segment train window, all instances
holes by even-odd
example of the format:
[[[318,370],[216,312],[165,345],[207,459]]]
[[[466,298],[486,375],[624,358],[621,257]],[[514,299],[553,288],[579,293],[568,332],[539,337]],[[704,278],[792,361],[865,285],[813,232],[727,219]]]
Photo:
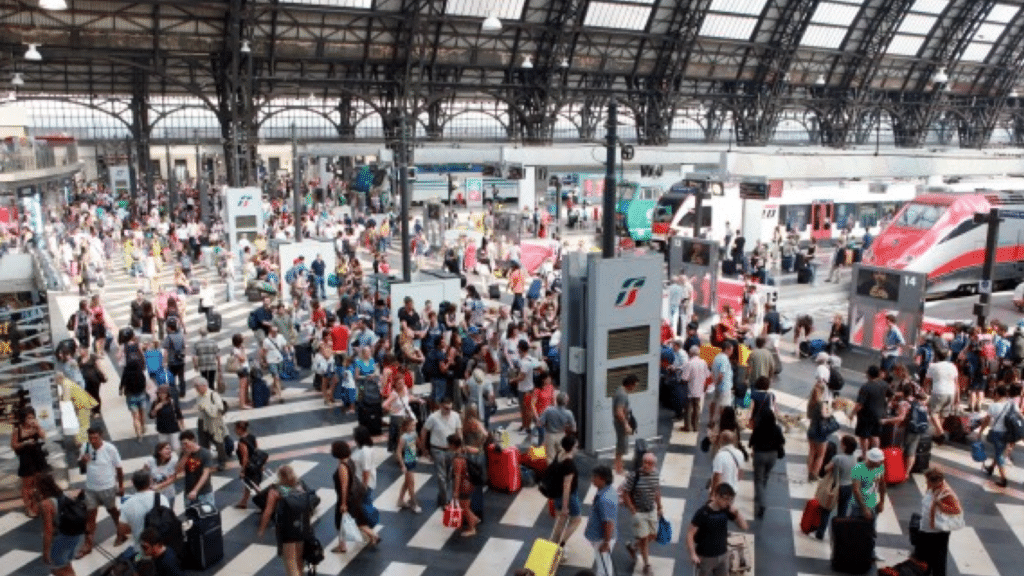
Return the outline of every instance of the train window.
[[[855,222],[856,216],[856,204],[835,204],[835,221],[838,227],[843,228],[852,228]]]
[[[664,196],[658,201],[652,221],[662,223],[671,222],[676,212],[685,199],[683,196]]]
[[[914,202],[907,205],[899,215],[895,222],[895,225],[906,228],[929,229],[935,225],[946,210],[945,206]]]
[[[794,231],[801,232],[805,231],[808,225],[808,219],[809,205],[803,205],[801,206],[780,206],[780,221],[784,223],[787,229]]]
[[[868,229],[877,226],[879,217],[877,204],[873,203],[865,203],[859,205],[858,212],[858,218],[863,228]]]

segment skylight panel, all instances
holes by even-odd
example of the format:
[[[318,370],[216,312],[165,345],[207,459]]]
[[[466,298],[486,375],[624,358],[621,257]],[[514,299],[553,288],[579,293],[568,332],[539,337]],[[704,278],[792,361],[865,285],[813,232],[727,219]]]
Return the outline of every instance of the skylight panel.
[[[911,12],[924,13],[939,15],[944,11],[950,0],[916,0],[910,10]]]
[[[525,1],[526,0],[449,0],[445,4],[445,14],[450,15],[485,18],[493,14],[500,19],[516,20],[521,18]]]
[[[323,6],[350,8],[369,9],[373,7],[373,0],[283,0],[283,3]]]
[[[712,12],[722,12],[736,14],[741,14],[755,16],[760,16],[768,0],[713,0],[709,10]]]
[[[972,41],[987,42],[993,42],[997,41],[1004,31],[1006,26],[1005,24],[991,23],[986,22],[980,25],[972,37]]]
[[[613,3],[598,1],[592,1],[589,5],[583,24],[592,27],[615,28],[634,30],[644,30],[650,17],[652,9],[648,2]]]
[[[1009,24],[1021,9],[1017,6],[1005,4],[996,4],[992,9],[986,19],[986,21],[1004,24]]]
[[[925,40],[925,36],[916,36],[904,34],[896,34],[893,39],[888,48],[887,53],[892,55],[907,56],[916,56],[920,50]]]
[[[960,60],[975,62],[984,62],[993,47],[993,43],[983,42],[971,42],[965,49]]]
[[[897,30],[900,33],[909,33],[924,34],[931,30],[937,20],[936,16],[913,14],[907,14]]]
[[[822,2],[817,8],[810,22],[817,24],[825,24],[845,27],[849,27],[856,17],[859,11],[859,5],[843,4],[828,2]]]
[[[702,36],[741,40],[749,40],[757,26],[758,18],[720,14],[707,14],[701,27],[700,34]]]
[[[824,26],[813,24],[809,24],[800,42],[801,46],[830,49],[838,49],[841,45],[847,33],[847,28],[842,28],[831,26]]]

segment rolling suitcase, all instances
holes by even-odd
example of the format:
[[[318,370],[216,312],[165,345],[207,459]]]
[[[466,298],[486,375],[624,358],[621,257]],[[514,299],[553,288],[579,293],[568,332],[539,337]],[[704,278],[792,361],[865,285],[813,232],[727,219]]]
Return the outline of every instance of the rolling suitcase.
[[[809,267],[797,269],[797,284],[810,284],[812,280],[812,273]]]
[[[915,461],[910,472],[917,473],[923,473],[930,465],[930,460],[932,445],[932,438],[927,433],[920,436],[917,448]]]
[[[857,517],[836,517],[832,519],[831,530],[831,566],[833,571],[854,574],[863,574],[869,571],[872,565],[875,536],[871,520]]]
[[[502,450],[496,446],[487,447],[488,483],[491,489],[508,493],[516,493],[522,488],[522,482],[517,450],[513,446]]]
[[[221,331],[222,325],[222,318],[221,314],[209,310],[206,315],[207,325],[207,329],[209,333],[216,333]]]
[[[297,344],[294,348],[295,358],[295,362],[298,367],[305,370],[311,369],[312,363],[312,348],[310,344]]]
[[[220,561],[224,554],[220,512],[213,506],[201,503],[187,508],[185,512],[186,522],[192,522],[185,533],[186,543],[186,558],[184,564],[189,570],[205,570]]]
[[[969,419],[966,415],[952,414],[943,419],[943,429],[948,435],[950,441],[966,444],[969,430]]]
[[[368,429],[371,435],[376,436],[382,434],[382,422],[383,412],[381,403],[370,404],[370,403],[358,402],[356,405],[357,419],[359,425],[364,426]]]
[[[556,543],[545,539],[539,538],[534,541],[524,567],[537,576],[551,576],[555,574],[559,565],[561,557],[561,547]]]
[[[501,295],[500,288],[499,284],[490,284],[488,288],[488,295],[489,299],[496,300],[500,300]]]
[[[902,447],[894,447],[883,448],[885,472],[885,482],[890,485],[902,483],[907,477]]]
[[[732,276],[736,274],[736,265],[735,261],[731,260],[722,260],[722,274],[728,276]]]
[[[264,380],[260,377],[251,376],[251,400],[254,407],[257,408],[265,407],[269,404],[271,393],[270,389]]]
[[[801,517],[800,526],[801,531],[805,534],[809,534],[817,530],[821,524],[821,518],[820,505],[817,499],[811,498],[806,504]]]

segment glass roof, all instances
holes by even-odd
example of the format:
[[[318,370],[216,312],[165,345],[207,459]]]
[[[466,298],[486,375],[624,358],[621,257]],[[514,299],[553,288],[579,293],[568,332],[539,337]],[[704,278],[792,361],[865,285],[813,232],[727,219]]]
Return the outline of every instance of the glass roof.
[[[611,1],[590,1],[583,23],[584,26],[625,29],[638,31],[645,29],[651,16],[653,0],[615,0]]]
[[[887,54],[912,57],[917,56],[926,39],[938,20],[938,15],[942,14],[950,0],[916,0],[898,28],[893,40],[887,48]]]
[[[995,43],[1002,35],[1007,25],[1016,15],[1021,7],[1005,4],[995,4],[973,35],[961,58],[963,61],[980,62],[985,61]]]
[[[759,18],[720,14],[708,14],[705,18],[699,34],[703,36],[742,40],[749,40],[758,24]]]
[[[768,0],[713,0],[698,35],[704,36],[738,40],[749,40],[757,26],[761,14]]]
[[[445,14],[450,15],[476,17],[485,18],[493,14],[500,19],[516,20],[521,19],[525,0],[446,0],[445,5]]]
[[[282,0],[282,3],[298,4],[322,6],[369,9],[373,7],[373,0]]]
[[[809,25],[800,42],[801,46],[831,49],[838,49],[841,45],[847,34],[849,28],[859,13],[861,1],[840,0],[838,1],[825,1],[820,3],[813,14]]]

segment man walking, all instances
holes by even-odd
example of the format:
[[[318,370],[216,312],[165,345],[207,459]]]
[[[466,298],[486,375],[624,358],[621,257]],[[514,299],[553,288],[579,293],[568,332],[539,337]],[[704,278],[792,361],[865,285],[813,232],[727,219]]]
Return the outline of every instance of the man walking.
[[[928,402],[930,420],[936,431],[936,440],[941,442],[948,439],[943,427],[944,418],[952,412],[956,402],[957,389],[957,383],[959,375],[957,366],[950,361],[946,350],[936,350],[934,356],[935,361],[929,365],[925,382],[926,390],[930,381],[931,395]]]
[[[556,397],[556,404],[545,409],[538,418],[537,426],[544,429],[544,442],[546,458],[549,464],[555,461],[561,452],[561,442],[567,431],[575,433],[576,429],[576,421],[574,415],[567,407],[569,396],[564,392],[560,392]]]
[[[315,260],[311,263],[310,268],[313,274],[315,283],[315,292],[319,295],[319,300],[326,301],[325,279],[326,266],[321,254],[318,253]]]
[[[198,412],[198,421],[197,425],[199,441],[201,447],[208,450],[212,444],[217,449],[218,471],[223,471],[226,465],[227,457],[224,443],[225,427],[223,418],[224,414],[223,398],[216,392],[210,389],[207,380],[202,377],[195,377],[192,382],[197,395],[196,405]]]
[[[443,507],[450,499],[448,494],[449,488],[449,472],[451,461],[451,455],[448,450],[448,438],[451,434],[461,438],[462,423],[459,414],[452,410],[452,398],[444,397],[440,403],[440,409],[431,414],[427,419],[422,429],[419,441],[420,453],[428,454],[433,462],[438,486],[437,502],[438,508]]]
[[[657,537],[659,518],[663,513],[657,466],[657,458],[653,452],[646,452],[643,457],[640,469],[626,478],[623,488],[623,501],[632,515],[632,523],[635,542],[627,543],[625,547],[635,562],[637,551],[640,552],[644,564],[643,573],[648,575],[652,573],[649,555],[650,544]]]
[[[113,444],[103,440],[101,428],[92,427],[87,430],[88,442],[83,445],[79,459],[80,466],[84,464],[86,478],[84,491],[86,505],[88,512],[84,544],[75,557],[80,558],[90,553],[93,546],[97,520],[98,508],[102,505],[107,511],[116,525],[119,521],[120,514],[116,504],[116,499],[124,494],[124,476],[119,452]],[[119,537],[114,545],[121,545],[128,537]]]
[[[182,456],[179,460],[175,472],[175,476],[184,475],[184,498],[186,507],[199,503],[215,506],[215,500],[210,479],[214,469],[213,459],[208,449],[202,447],[197,443],[195,433],[190,430],[185,430],[178,435],[182,448]]]
[[[637,387],[639,380],[635,374],[630,374],[624,378],[622,385],[618,388],[613,397],[613,424],[616,436],[614,463],[616,474],[624,474],[623,458],[627,450],[627,437],[636,433],[630,422],[631,413],[628,394],[633,392]]]
[[[712,493],[710,501],[699,509],[694,515],[687,533],[687,545],[691,561],[697,568],[697,576],[725,576],[729,575],[728,556],[728,522],[733,521],[742,530],[748,530],[748,525],[740,513],[733,505],[736,493],[733,487],[725,482],[716,486]]]
[[[711,368],[711,374],[714,387],[710,392],[709,420],[708,425],[709,429],[715,426],[721,411],[728,403],[733,384],[733,371],[731,360],[735,344],[730,340],[726,340],[722,345],[722,349],[714,358]]]
[[[600,576],[615,576],[611,553],[617,537],[618,498],[612,483],[613,478],[611,469],[604,465],[599,465],[592,470],[592,483],[597,490],[584,533],[585,538],[590,542],[594,549],[595,557],[595,575]]]
[[[712,378],[711,372],[706,363],[699,355],[700,347],[695,345],[688,349],[689,358],[680,372],[680,376],[687,389],[687,411],[682,430],[697,432],[701,413],[701,400]]]
[[[850,516],[866,518],[872,521],[872,557],[877,560],[881,560],[875,551],[874,545],[877,522],[877,516],[883,512],[885,503],[886,489],[886,484],[884,480],[884,454],[881,449],[876,447],[866,451],[866,460],[857,464],[851,472],[853,495],[855,499],[850,511]]]

